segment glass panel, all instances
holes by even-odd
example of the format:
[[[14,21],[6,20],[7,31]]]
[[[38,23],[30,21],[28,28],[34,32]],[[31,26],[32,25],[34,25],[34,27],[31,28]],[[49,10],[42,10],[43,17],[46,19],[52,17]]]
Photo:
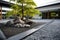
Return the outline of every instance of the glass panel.
[[[56,17],[56,13],[52,12],[51,15],[51,17]]]

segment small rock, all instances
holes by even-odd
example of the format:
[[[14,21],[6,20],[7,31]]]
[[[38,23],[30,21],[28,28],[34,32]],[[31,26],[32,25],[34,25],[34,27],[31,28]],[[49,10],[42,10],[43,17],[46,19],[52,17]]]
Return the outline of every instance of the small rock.
[[[31,26],[27,24],[24,26],[29,27]]]

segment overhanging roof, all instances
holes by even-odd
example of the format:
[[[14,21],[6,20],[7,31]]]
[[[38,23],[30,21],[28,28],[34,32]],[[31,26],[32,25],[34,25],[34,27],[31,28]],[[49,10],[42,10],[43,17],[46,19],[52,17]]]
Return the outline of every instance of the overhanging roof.
[[[50,11],[60,9],[60,3],[55,3],[57,4],[48,5],[40,7],[35,8],[41,11]]]
[[[0,1],[0,5],[7,7],[11,7],[11,4],[14,4],[9,2],[4,1]]]

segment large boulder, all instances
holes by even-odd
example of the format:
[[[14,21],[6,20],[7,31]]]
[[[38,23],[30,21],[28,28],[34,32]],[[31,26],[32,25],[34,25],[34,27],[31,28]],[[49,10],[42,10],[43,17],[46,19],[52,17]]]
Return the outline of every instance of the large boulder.
[[[8,21],[6,24],[7,27],[30,27],[33,22],[29,20],[22,20],[19,18],[15,19],[11,21]]]
[[[0,27],[4,27],[6,25],[4,23],[0,23]]]
[[[8,21],[5,26],[11,26],[15,23],[13,21]]]
[[[34,23],[30,20],[24,20],[26,24],[32,25],[30,24]]]
[[[18,18],[14,20],[13,19],[14,23],[19,23],[23,24],[26,23],[22,20],[20,19],[22,18]]]

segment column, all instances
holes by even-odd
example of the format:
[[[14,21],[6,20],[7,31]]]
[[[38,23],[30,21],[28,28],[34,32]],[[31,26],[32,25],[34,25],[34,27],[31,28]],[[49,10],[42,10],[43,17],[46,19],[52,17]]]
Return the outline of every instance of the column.
[[[0,21],[2,18],[2,6],[0,4]]]
[[[47,19],[50,19],[50,12],[48,10],[47,15]]]

